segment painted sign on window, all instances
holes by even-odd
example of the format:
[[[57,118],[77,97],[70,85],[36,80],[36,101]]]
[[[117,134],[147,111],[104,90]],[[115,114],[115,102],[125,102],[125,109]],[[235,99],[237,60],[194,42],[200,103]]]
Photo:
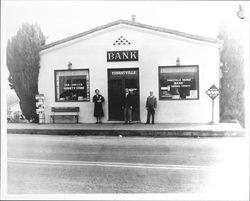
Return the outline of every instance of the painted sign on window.
[[[55,71],[56,89],[56,101],[66,101],[64,102],[71,101],[75,101],[73,102],[82,101],[88,101],[90,100],[89,87],[89,71],[87,70],[64,70],[62,71]]]
[[[198,75],[198,66],[173,66],[169,67],[159,67],[159,98],[163,100],[173,100],[198,99],[199,95],[199,89],[198,82],[199,84]]]

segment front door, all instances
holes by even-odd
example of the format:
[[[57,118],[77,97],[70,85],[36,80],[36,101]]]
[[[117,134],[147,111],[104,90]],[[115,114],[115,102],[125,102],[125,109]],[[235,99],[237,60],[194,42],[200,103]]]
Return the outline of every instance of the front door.
[[[130,68],[128,69],[108,69],[108,96],[109,120],[114,121],[122,121],[124,120],[122,107],[122,103],[123,95],[125,88],[128,88],[133,96],[134,100],[134,107],[132,111],[132,120],[134,121],[138,121],[140,120],[139,99],[139,72],[138,68]]]

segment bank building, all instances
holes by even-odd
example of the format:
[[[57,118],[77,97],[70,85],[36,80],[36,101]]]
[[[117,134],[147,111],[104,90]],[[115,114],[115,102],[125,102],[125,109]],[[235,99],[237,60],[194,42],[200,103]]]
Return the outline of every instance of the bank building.
[[[206,92],[211,85],[219,86],[220,73],[219,62],[219,52],[222,45],[220,41],[216,39],[194,35],[126,20],[118,20],[52,43],[44,46],[40,52],[40,70],[38,84],[40,94],[44,94],[45,123],[51,122],[50,116],[52,107],[79,107],[79,123],[94,123],[95,119],[93,115],[94,105],[92,101],[96,87],[100,90],[105,99],[103,106],[104,114],[103,123],[123,121],[122,96],[125,88],[129,89],[135,100],[132,117],[134,122],[145,122],[147,114],[145,107],[147,97],[151,89],[157,99],[157,106],[155,118],[155,123],[207,123],[211,121],[212,108],[211,101]],[[219,98],[216,98],[214,104],[214,121],[219,122]]]

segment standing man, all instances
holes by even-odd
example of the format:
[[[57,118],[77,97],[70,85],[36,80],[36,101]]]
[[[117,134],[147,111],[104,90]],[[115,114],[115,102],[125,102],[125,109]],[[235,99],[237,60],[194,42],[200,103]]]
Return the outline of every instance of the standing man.
[[[124,118],[125,124],[132,124],[132,114],[133,102],[133,98],[128,88],[125,88],[125,93],[123,95],[123,104],[122,108],[124,111]]]
[[[147,113],[147,120],[146,124],[149,124],[150,122],[150,117],[152,114],[152,124],[154,124],[154,120],[155,110],[157,106],[157,102],[156,97],[153,96],[153,91],[150,91],[150,96],[147,97],[146,105]]]

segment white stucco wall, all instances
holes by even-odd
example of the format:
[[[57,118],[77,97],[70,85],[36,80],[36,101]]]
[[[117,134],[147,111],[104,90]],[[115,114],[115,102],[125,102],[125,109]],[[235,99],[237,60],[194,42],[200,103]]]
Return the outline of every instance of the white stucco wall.
[[[103,119],[104,122],[108,120],[108,86],[107,69],[116,68],[139,68],[140,96],[140,113],[141,121],[145,123],[146,117],[145,102],[151,88],[158,100],[158,106],[155,118],[155,122],[174,122],[181,123],[185,122],[200,123],[207,123],[211,120],[212,110],[212,100],[206,95],[206,91],[213,83],[219,88],[219,45],[212,43],[194,40],[163,33],[120,24],[113,27],[102,30],[75,40],[46,49],[41,52],[41,65],[39,77],[39,93],[45,94],[45,108],[46,122],[49,122],[49,116],[52,106],[80,106],[80,122],[95,122],[93,115],[93,107],[92,98],[95,88],[99,88],[106,100],[103,106],[105,115]],[[180,100],[173,101],[159,100],[158,87],[159,83],[158,72],[158,66],[168,66],[175,65],[176,57],[180,58],[181,65],[199,65],[199,100]],[[60,70],[67,69],[67,65],[70,60],[72,63],[72,69],[89,69],[90,75],[90,102],[55,102],[54,70]],[[139,61],[127,62],[108,62],[106,57],[107,51],[116,51],[119,50],[139,50]],[[131,42],[131,45],[126,45],[114,46],[113,44],[121,35]],[[219,98],[215,98],[215,121],[219,122]]]

